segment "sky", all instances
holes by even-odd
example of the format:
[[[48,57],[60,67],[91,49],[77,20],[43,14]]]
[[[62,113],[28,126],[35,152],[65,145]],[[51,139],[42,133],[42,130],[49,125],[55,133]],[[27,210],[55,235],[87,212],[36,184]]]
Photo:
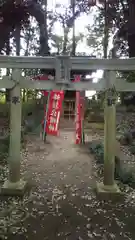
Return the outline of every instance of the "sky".
[[[75,34],[78,35],[80,34],[78,33],[83,33],[85,32],[85,28],[88,24],[93,23],[93,16],[92,14],[86,15],[84,14],[82,15],[78,18],[77,19],[75,22]],[[49,0],[48,3],[48,8],[51,9],[55,10],[55,5],[58,4],[62,4],[66,6],[67,5],[68,7],[70,0]],[[77,48],[77,52],[87,52],[89,54],[93,53],[92,52],[92,51],[86,44],[85,39],[82,43],[78,44]],[[58,34],[58,28],[59,30],[59,34],[62,35],[63,35],[63,31],[62,28],[58,22],[56,22],[54,28],[54,32]],[[59,10],[62,11],[62,9]],[[72,32],[71,33],[72,35]]]
[[[83,14],[75,21],[75,34],[78,35],[80,34],[78,33],[85,33],[85,27],[89,24],[93,25],[93,14],[90,12],[91,13],[87,15]],[[86,43],[84,38],[83,42],[79,43],[76,50],[78,53],[81,52],[87,52],[88,56],[90,54],[92,54],[92,50]],[[48,9],[52,9],[55,10],[55,5],[58,4],[62,4],[66,6],[68,6],[70,2],[70,0],[49,0],[48,3]],[[59,35],[63,35],[63,31],[62,28],[58,22],[54,24],[54,32],[58,34],[59,31]],[[94,82],[95,82],[99,81],[97,80],[102,77],[103,71],[99,70],[95,73],[93,73]],[[90,97],[97,92],[94,91],[86,91],[86,96],[88,97]],[[62,11],[62,9],[59,10]],[[94,12],[94,9],[93,10]],[[72,32],[71,33],[72,35]]]

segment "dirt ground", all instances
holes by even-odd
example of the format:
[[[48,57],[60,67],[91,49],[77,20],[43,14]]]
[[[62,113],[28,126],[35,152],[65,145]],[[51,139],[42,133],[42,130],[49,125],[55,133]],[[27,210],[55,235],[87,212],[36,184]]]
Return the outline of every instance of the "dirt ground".
[[[4,207],[10,208],[10,214],[2,219],[4,225],[6,221],[6,230],[8,233],[8,240],[24,240],[26,239],[33,240],[41,239],[39,240],[87,240],[92,239],[109,240],[114,239],[118,240],[135,239],[135,230],[134,225],[135,217],[134,194],[132,190],[132,196],[126,198],[125,202],[117,203],[99,201],[96,196],[93,190],[93,187],[97,178],[97,168],[91,155],[83,148],[78,147],[74,143],[74,136],[73,132],[62,130],[59,137],[48,137],[47,139],[48,143],[44,144],[39,137],[35,136],[29,137],[26,152],[22,152],[22,176],[32,182],[33,186],[32,190],[29,195],[26,195],[23,200],[12,198],[10,198],[3,203]]]

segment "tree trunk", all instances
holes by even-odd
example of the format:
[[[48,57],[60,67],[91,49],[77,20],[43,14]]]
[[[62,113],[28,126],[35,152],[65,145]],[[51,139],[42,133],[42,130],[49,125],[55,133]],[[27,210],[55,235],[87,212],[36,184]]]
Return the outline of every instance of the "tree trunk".
[[[10,55],[10,40],[8,39],[6,43],[6,55]],[[6,99],[6,103],[10,102],[10,90],[8,89],[6,89],[5,97]],[[6,69],[6,75],[9,76],[10,74],[10,69]]]
[[[27,12],[36,19],[39,25],[40,31],[40,48],[39,55],[43,56],[45,55],[49,55],[48,37],[47,24],[47,0],[45,0],[44,3],[45,6],[45,10],[42,9],[41,4],[39,4],[33,1],[30,1],[27,5]]]
[[[128,41],[129,51],[128,49],[129,53],[129,57],[135,57],[135,32],[134,34],[128,35]]]
[[[27,9],[28,13],[36,19],[39,25],[40,33],[40,46],[39,55],[41,56],[45,56],[50,55],[50,50],[48,44],[48,38],[47,21],[47,0],[44,0],[44,2],[45,10],[42,9],[41,4],[39,4],[35,2],[31,1],[27,6]],[[46,72],[46,70],[42,69],[40,70],[41,74],[45,74]]]
[[[67,49],[68,37],[69,29],[65,27],[64,28],[64,35],[63,48],[62,53],[63,55],[67,53]]]
[[[128,42],[129,50],[128,48],[129,57],[132,58],[130,57],[135,57],[135,29],[134,25],[135,13],[135,1],[133,0],[128,0],[128,2],[127,0],[129,9],[128,22]],[[129,93],[127,92],[128,93],[124,92],[126,93],[121,93],[121,103],[124,103],[122,104],[127,105],[127,102],[126,97],[128,97]],[[134,92],[131,93],[130,91],[130,96],[133,93],[133,98],[130,99],[132,100],[128,100],[128,105],[133,104],[135,104],[135,101]]]
[[[21,30],[21,26],[19,23],[16,27],[15,35],[16,49],[16,55],[19,56],[20,54],[20,48],[21,48],[20,44],[20,40],[21,36],[20,37]]]
[[[37,1],[29,0],[30,1],[26,1],[22,2],[20,7],[21,7],[25,14],[26,13],[27,13],[34,17],[37,21],[39,25],[40,31],[40,49],[39,54],[43,56],[44,55],[49,55],[48,39],[47,24],[47,0],[44,0],[45,10],[42,9],[41,3],[37,3]],[[8,24],[10,24],[10,20],[8,18],[8,23],[7,25],[4,21],[4,19],[2,23],[0,23],[0,31],[2,34],[2,36],[0,38],[0,52],[1,54],[3,47],[4,49],[5,44],[10,37],[10,33],[14,30],[15,24],[12,18],[11,21],[11,25]],[[5,5],[7,5],[5,9],[8,9],[9,9],[9,5],[8,7],[9,2]],[[8,15],[8,10],[6,14],[5,12],[5,16]],[[3,10],[4,9],[0,10],[3,11]]]
[[[23,93],[22,100],[24,103],[25,101],[26,89],[23,89]]]
[[[72,50],[71,55],[74,56],[75,56],[76,49],[76,45],[75,32],[75,17],[73,21],[73,26],[72,39]],[[75,0],[73,0],[72,3],[72,14],[74,18],[75,12]]]
[[[134,25],[135,13],[135,1],[133,0],[127,0],[128,4],[129,11],[128,20],[128,37],[129,53],[129,57],[135,57],[135,43],[134,45],[135,41],[134,43],[135,39],[135,29]]]
[[[2,54],[2,51],[5,46],[5,44],[9,41],[10,37],[10,32],[12,32],[12,28],[13,30],[12,26],[8,26],[2,23],[0,23],[0,32],[2,33],[0,37],[0,54]]]

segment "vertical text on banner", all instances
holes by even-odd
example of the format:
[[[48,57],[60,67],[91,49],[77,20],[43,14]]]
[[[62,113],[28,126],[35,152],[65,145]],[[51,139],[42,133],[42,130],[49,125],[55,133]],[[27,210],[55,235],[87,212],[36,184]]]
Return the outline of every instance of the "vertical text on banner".
[[[76,115],[75,124],[76,138],[75,142],[76,144],[80,144],[81,142],[82,135],[82,131],[81,116],[81,103],[80,92],[78,91],[76,91]],[[80,80],[80,76],[76,76],[74,82],[79,82]]]
[[[47,134],[56,136],[58,133],[60,118],[60,116],[62,108],[62,104],[64,97],[64,91],[51,91],[49,101],[47,117],[46,130],[46,132]]]

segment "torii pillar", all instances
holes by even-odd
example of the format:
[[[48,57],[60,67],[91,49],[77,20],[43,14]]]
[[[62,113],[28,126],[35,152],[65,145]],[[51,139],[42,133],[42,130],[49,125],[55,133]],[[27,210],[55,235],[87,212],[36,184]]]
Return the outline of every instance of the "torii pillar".
[[[116,143],[116,111],[115,100],[116,98],[115,93],[112,92],[112,88],[112,84],[115,78],[115,72],[107,71],[105,74],[105,80],[107,88],[107,89],[110,88],[111,90],[107,90],[105,94],[105,98],[104,117],[104,178],[103,182],[99,183],[97,183],[97,187],[96,189],[98,194],[103,198],[105,197],[105,199],[111,196],[111,197],[115,195],[119,196],[122,194],[121,193],[117,185],[114,180],[115,164]]]
[[[16,195],[23,195],[27,187],[27,182],[22,179],[21,178],[20,174],[21,154],[21,111],[22,113],[21,104],[21,90],[19,85],[19,81],[21,77],[21,70],[13,70],[11,82],[12,80],[16,83],[14,87],[10,91],[11,96],[10,111],[10,134],[9,155],[8,159],[9,169],[9,173],[8,178],[3,185],[1,189],[1,194],[4,195],[11,195],[9,196]]]

